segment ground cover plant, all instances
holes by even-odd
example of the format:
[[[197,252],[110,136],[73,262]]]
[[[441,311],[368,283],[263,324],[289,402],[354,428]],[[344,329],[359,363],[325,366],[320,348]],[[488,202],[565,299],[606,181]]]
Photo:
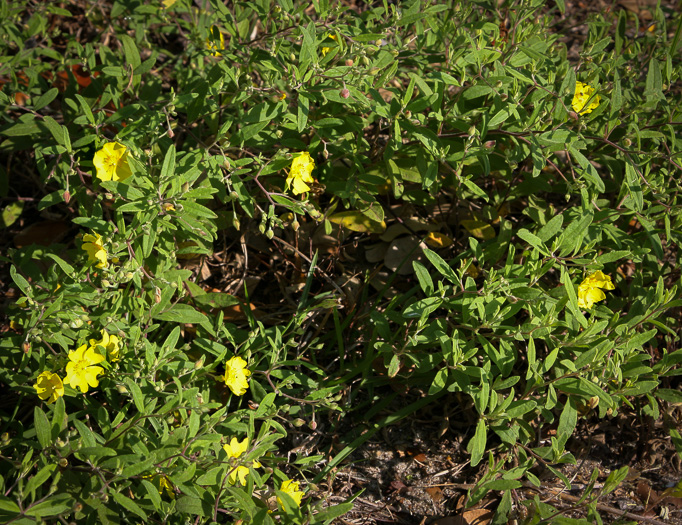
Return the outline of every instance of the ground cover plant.
[[[599,503],[632,475],[626,460],[605,473],[595,469],[578,498],[551,501],[544,481],[551,478],[572,489],[566,468],[577,463],[570,443],[581,425],[630,417],[657,425],[674,479],[682,455],[680,371],[680,165],[682,17],[674,2],[651,5],[646,13],[620,8],[590,14],[579,46],[568,46],[560,29],[572,2],[531,0],[370,3],[315,1],[193,2],[186,0],[46,3],[0,2],[0,194],[2,198],[3,290],[7,297],[0,351],[0,521],[10,523],[329,523],[349,517],[361,489],[335,496],[335,482],[357,452],[390,426],[429,411],[442,412],[433,441],[458,436],[460,468],[448,479],[464,492],[457,513],[488,503],[487,523],[591,523],[620,518]],[[673,483],[646,511],[673,521],[682,486]]]

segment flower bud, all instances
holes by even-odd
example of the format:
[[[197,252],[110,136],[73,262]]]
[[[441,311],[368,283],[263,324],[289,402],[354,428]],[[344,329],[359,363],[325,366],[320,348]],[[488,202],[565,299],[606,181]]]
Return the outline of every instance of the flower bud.
[[[58,463],[61,468],[66,468],[68,465],[68,460],[65,458],[60,458],[59,462]]]
[[[74,329],[78,329],[82,327],[83,323],[82,319],[78,318],[75,319],[70,322],[70,327]]]
[[[347,88],[343,88],[340,93],[340,96],[345,99],[349,98],[350,94],[349,90]]]
[[[632,145],[632,141],[628,138],[625,138],[623,141],[624,146],[626,147],[630,147]]]
[[[274,233],[272,229],[268,229],[266,233],[266,237],[270,240],[274,237]]]
[[[346,66],[351,67],[354,65],[354,61],[351,59],[346,59],[345,64]]]
[[[291,226],[294,231],[298,231],[299,227],[300,229],[300,224],[297,220],[293,220],[295,221],[292,221]]]
[[[70,192],[67,190],[65,190],[63,194],[63,198],[66,204],[68,204],[70,200],[71,196]]]
[[[9,433],[5,432],[1,435],[0,436],[0,442],[3,446],[8,444],[10,441]]]
[[[364,55],[361,59],[361,64],[365,66],[368,66],[370,62],[368,58],[365,56]]]
[[[469,137],[474,137],[476,134],[477,130],[475,126],[473,125],[469,128],[468,133]]]

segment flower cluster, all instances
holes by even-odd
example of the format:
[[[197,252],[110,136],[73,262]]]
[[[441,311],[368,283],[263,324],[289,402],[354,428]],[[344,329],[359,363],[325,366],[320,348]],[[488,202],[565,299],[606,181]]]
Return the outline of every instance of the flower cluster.
[[[309,191],[311,188],[307,185],[315,182],[311,174],[315,166],[314,161],[308,152],[302,152],[293,159],[286,183],[287,190],[290,186],[292,188],[292,192],[296,195]]]
[[[223,445],[223,448],[227,454],[228,459],[237,459],[248,450],[248,438],[244,438],[240,443],[235,436],[233,437],[229,444]],[[233,484],[238,480],[242,485],[246,485],[246,477],[249,473],[249,468],[243,464],[237,464],[232,467],[228,478],[230,483]],[[257,461],[252,461],[252,468],[258,468],[262,465]]]
[[[572,108],[578,113],[582,115],[590,113],[600,105],[600,96],[593,93],[595,92],[594,88],[581,82],[577,81],[576,83],[575,92],[572,102]]]
[[[128,162],[128,147],[117,142],[112,142],[104,145],[100,150],[96,152],[93,159],[93,163],[96,169],[96,176],[103,181],[123,181],[132,175]]]
[[[607,298],[602,289],[607,290],[611,290],[615,289],[610,276],[606,275],[601,271],[596,271],[583,280],[578,289],[578,305],[580,308],[591,309],[595,303]]]
[[[235,356],[228,360],[225,365],[225,372],[224,379],[225,383],[235,395],[240,396],[246,392],[248,388],[248,377],[252,374],[246,367],[248,363],[240,357]]]
[[[98,378],[105,370],[99,365],[108,358],[111,362],[118,360],[121,346],[121,342],[117,336],[108,334],[105,330],[101,330],[102,339],[98,341],[94,339],[89,340],[90,346],[84,344],[68,354],[69,361],[66,366],[66,376],[63,381],[58,374],[47,371],[43,371],[37,378],[34,387],[40,399],[52,403],[58,398],[64,395],[64,384],[68,384],[73,388],[79,388],[84,394],[92,387],[96,387],[100,384]]]

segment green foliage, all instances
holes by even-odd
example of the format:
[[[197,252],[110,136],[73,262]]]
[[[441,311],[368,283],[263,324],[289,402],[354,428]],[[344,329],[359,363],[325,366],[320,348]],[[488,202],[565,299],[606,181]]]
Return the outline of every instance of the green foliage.
[[[510,492],[524,480],[539,484],[531,469],[539,463],[561,477],[560,465],[576,461],[566,446],[577,425],[588,417],[614,417],[628,407],[658,418],[659,406],[681,401],[671,382],[682,360],[672,315],[682,304],[677,271],[682,230],[680,191],[680,16],[656,10],[656,30],[637,33],[636,20],[624,11],[615,20],[593,17],[577,65],[550,26],[554,11],[537,0],[506,1],[507,22],[501,25],[494,2],[377,2],[357,12],[340,3],[256,1],[228,6],[217,0],[200,9],[187,0],[144,3],[121,1],[99,8],[3,2],[0,8],[0,154],[17,179],[16,159],[30,159],[33,183],[43,195],[31,211],[58,213],[71,227],[64,241],[24,245],[5,254],[12,280],[22,295],[10,311],[15,334],[0,340],[0,380],[12,390],[13,409],[2,412],[0,483],[0,516],[17,524],[57,517],[87,523],[218,521],[328,523],[352,508],[352,501],[331,507],[307,496],[300,507],[279,487],[286,479],[320,480],[383,425],[391,424],[447,394],[463,399],[473,421],[466,448],[473,466],[488,460],[487,469],[469,495],[472,505],[491,491],[504,492],[497,523],[511,510]],[[213,257],[227,239],[247,257],[255,241],[277,249],[298,274],[290,306],[265,319],[255,312],[243,277],[231,294],[202,285],[187,260]],[[342,394],[354,400],[383,387],[395,381],[429,395],[382,420],[319,469],[319,455],[290,462],[284,456],[291,431],[323,411],[378,413],[385,405],[340,406]],[[389,270],[378,285],[371,265],[366,267],[363,291],[356,297],[324,273],[336,261],[319,250],[321,237],[366,243]],[[84,344],[106,357],[87,395],[65,383],[72,352]],[[95,154],[114,141],[125,147],[130,178],[102,181]],[[316,165],[311,191],[294,196],[285,181],[294,153],[309,152]],[[242,398],[224,384],[225,363],[235,355],[247,362],[249,392]],[[616,288],[587,310],[582,280],[598,270],[609,276]],[[42,372],[57,373],[66,385],[52,405],[38,399],[34,385]],[[596,108],[588,113],[572,101],[577,80],[594,87]],[[28,208],[21,202],[5,207],[2,227],[9,228]],[[232,458],[223,447],[233,438],[249,442],[244,454]],[[526,502],[540,520],[557,512],[539,500]],[[627,473],[618,469],[606,481],[602,493],[612,491]],[[76,16],[84,18],[87,37],[70,32]],[[8,197],[9,173],[0,172],[0,193]]]

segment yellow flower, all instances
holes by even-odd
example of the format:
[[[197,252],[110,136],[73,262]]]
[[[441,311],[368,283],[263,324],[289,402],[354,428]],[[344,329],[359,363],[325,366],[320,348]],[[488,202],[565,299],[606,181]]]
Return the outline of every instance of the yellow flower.
[[[93,339],[89,340],[91,347],[100,346],[104,348],[109,361],[110,362],[118,362],[121,343],[119,338],[115,335],[109,335],[105,330],[101,330],[102,339],[99,342]]]
[[[331,47],[322,47],[321,50],[323,57],[328,53],[331,51]],[[329,39],[330,38],[335,41],[339,40],[338,39],[337,35],[329,35]]]
[[[287,189],[292,186],[292,192],[296,195],[306,192],[310,190],[309,183],[313,183],[314,180],[311,174],[316,165],[308,152],[303,152],[294,157],[286,182]]]
[[[224,379],[226,384],[235,395],[240,396],[246,392],[248,388],[248,378],[252,373],[246,368],[247,362],[240,357],[235,356],[228,360],[225,365],[226,369]]]
[[[299,483],[292,480],[286,480],[280,485],[280,490],[288,495],[295,501],[296,505],[300,507],[301,502],[304,492],[299,490]],[[277,497],[277,501],[282,508],[286,511],[286,506],[283,500],[279,497]]]
[[[572,108],[578,113],[582,115],[590,113],[600,105],[600,96],[596,95],[592,96],[595,91],[593,87],[578,81],[576,82],[575,93],[572,102]],[[588,105],[588,100],[590,101]]]
[[[67,376],[64,381],[73,388],[78,387],[83,393],[87,392],[89,387],[97,387],[99,383],[97,376],[104,372],[103,368],[95,365],[105,360],[104,356],[98,354],[93,346],[89,348],[84,344],[76,350],[69,352],[68,356],[70,361],[66,367]]]
[[[209,31],[209,36],[206,40],[206,48],[210,51],[212,56],[222,56],[220,51],[225,49],[224,36],[217,26],[212,25]]]
[[[227,454],[228,459],[238,458],[248,450],[248,437],[239,442],[236,437],[233,437],[229,444],[223,445],[223,448]],[[238,478],[242,485],[246,485],[246,477],[249,473],[249,468],[242,464],[232,467],[229,476],[229,483],[234,484]],[[257,461],[252,461],[252,468],[258,468],[262,465]]]
[[[63,396],[64,392],[64,387],[61,379],[57,374],[46,371],[44,371],[37,378],[34,387],[40,399],[47,400],[48,404],[55,402],[57,398]]]
[[[601,271],[596,271],[583,280],[578,289],[578,305],[580,308],[591,309],[595,303],[606,298],[606,296],[602,289],[611,290],[615,289],[610,276],[606,275]]]
[[[82,249],[86,251],[90,262],[95,263],[97,268],[107,268],[108,264],[107,257],[107,252],[103,245],[102,237],[96,233],[94,234],[88,234],[84,235],[83,240],[85,241],[82,246]]]
[[[96,169],[96,176],[103,181],[123,181],[132,175],[128,162],[128,150],[126,146],[116,142],[106,143],[94,156],[93,163]]]

